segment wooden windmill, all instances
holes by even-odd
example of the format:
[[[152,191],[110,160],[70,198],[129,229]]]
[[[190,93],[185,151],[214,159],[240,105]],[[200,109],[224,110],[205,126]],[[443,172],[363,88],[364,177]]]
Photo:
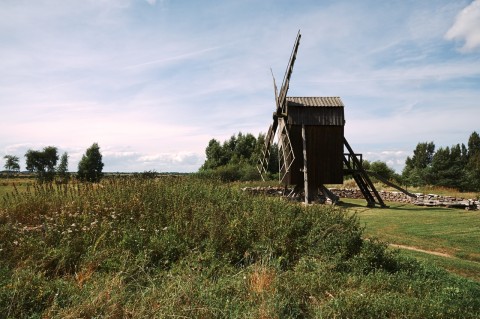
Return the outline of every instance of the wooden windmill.
[[[362,166],[362,155],[354,153],[344,136],[344,127],[345,123],[343,103],[339,97],[287,97],[292,72],[300,41],[301,35],[299,30],[289,61],[279,93],[274,80],[276,109],[273,115],[273,122],[269,127],[258,168],[263,179],[267,169],[270,155],[270,150],[277,132],[278,136],[279,172],[281,184],[295,186],[293,192],[299,194],[303,189],[305,196],[305,203],[311,202],[320,193],[335,202],[339,199],[326,188],[324,184],[342,184],[344,174],[352,174],[356,182],[371,207],[377,204],[383,207],[384,203]]]

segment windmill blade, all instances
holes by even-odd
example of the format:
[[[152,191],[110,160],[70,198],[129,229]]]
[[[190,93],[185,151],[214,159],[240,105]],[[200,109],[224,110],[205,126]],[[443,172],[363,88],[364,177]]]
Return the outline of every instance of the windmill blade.
[[[290,169],[295,159],[293,148],[285,122],[283,118],[280,118],[279,122],[280,122],[278,138],[279,138],[278,144],[279,146],[279,174],[280,182],[283,182],[286,176],[290,173]]]
[[[275,99],[277,110],[279,106],[278,103],[278,91],[275,78],[273,72],[272,68],[270,68],[273,80],[274,89]]]
[[[279,115],[286,112],[286,100],[287,94],[289,87],[290,78],[293,70],[294,63],[296,59],[296,56],[300,42],[301,35],[299,29],[297,36],[292,52],[290,58],[284,77],[281,89],[278,97],[277,108],[277,114]]]
[[[265,176],[267,173],[270,156],[270,150],[273,143],[274,138],[278,124],[278,123],[279,122],[274,120],[274,123],[270,126],[266,136],[265,137],[265,142],[263,146],[257,167],[257,169],[259,172],[262,178],[262,180],[265,180]]]

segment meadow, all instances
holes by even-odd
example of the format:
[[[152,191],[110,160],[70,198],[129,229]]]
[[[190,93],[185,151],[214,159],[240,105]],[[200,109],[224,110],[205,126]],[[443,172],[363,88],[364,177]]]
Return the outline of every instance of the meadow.
[[[0,201],[0,312],[4,318],[316,318],[478,318],[480,314],[480,283],[451,274],[440,268],[399,253],[364,229],[361,211],[357,215],[344,208],[318,205],[305,206],[278,198],[250,195],[218,181],[190,176],[182,177],[104,179],[101,184],[29,185],[1,190],[6,194]]]
[[[442,267],[452,272],[475,280],[480,282],[480,249],[478,245],[480,241],[480,211],[467,211],[462,209],[435,207],[414,206],[409,204],[388,202],[389,208],[369,208],[364,205],[365,200],[343,199],[343,206],[358,216],[361,223],[365,228],[364,237],[375,237],[390,244],[394,247],[403,247],[402,254],[409,255],[421,260],[427,261]]]

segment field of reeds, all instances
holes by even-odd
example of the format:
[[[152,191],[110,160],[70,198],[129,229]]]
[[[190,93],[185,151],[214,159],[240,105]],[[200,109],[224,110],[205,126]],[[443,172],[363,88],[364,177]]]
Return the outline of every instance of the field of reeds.
[[[480,314],[480,284],[406,257],[387,249],[387,245],[372,238],[364,240],[362,227],[356,216],[336,207],[316,205],[307,207],[281,199],[250,195],[220,182],[190,176],[186,177],[139,178],[120,178],[105,180],[101,184],[35,185],[13,189],[0,201],[0,316],[6,318],[478,318]]]

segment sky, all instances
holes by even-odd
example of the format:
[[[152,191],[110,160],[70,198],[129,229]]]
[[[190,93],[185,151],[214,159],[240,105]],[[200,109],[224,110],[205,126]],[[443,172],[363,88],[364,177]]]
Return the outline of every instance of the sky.
[[[480,1],[354,0],[201,0],[0,0],[0,167],[5,164],[4,155],[14,155],[20,158],[21,170],[25,169],[24,155],[28,149],[40,150],[47,146],[56,146],[60,154],[67,152],[69,156],[69,171],[75,171],[83,153],[95,142],[99,144],[106,172],[194,172],[204,163],[207,143],[213,138],[222,141],[239,132],[257,135],[268,130],[275,107],[272,71],[277,83],[281,83],[297,32],[301,30],[302,36],[290,83],[289,96],[340,96],[345,105],[345,136],[356,153],[362,153],[369,161],[382,160],[399,173],[419,142],[433,141],[437,148],[466,142],[473,131],[480,131]]]

